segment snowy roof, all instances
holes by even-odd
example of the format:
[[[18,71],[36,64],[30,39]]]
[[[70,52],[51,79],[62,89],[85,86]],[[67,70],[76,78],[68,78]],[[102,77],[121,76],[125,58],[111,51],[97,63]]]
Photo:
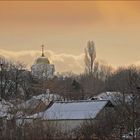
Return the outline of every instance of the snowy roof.
[[[100,94],[89,99],[91,99],[91,100],[95,99],[100,100],[109,100],[115,105],[119,104],[123,102],[123,94],[119,92],[104,92]],[[129,101],[130,103],[132,99],[132,95],[125,94],[125,102],[129,103]]]
[[[18,108],[25,108],[29,109],[27,108],[33,109],[37,108],[36,107],[40,102],[41,101],[46,105],[47,105],[51,102],[49,101],[58,100],[62,100],[62,97],[56,94],[41,94],[37,96],[34,96],[30,99],[25,102],[23,102],[23,103],[18,105]]]
[[[73,120],[77,119],[75,120],[92,119],[90,118],[94,119],[97,115],[109,102],[108,100],[98,100],[96,101],[79,101],[63,102],[57,102],[53,103],[53,105],[44,112],[43,117],[42,119],[47,120],[45,119],[50,120]]]

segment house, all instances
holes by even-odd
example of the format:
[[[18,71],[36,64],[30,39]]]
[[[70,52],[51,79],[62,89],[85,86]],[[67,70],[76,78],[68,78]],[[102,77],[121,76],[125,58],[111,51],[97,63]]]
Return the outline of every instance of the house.
[[[93,97],[89,98],[89,100],[110,100],[113,105],[118,105],[123,103],[123,102],[127,103],[131,103],[132,101],[132,94],[124,94],[124,95],[120,92],[104,92],[102,93],[101,93]]]
[[[79,130],[79,128],[83,123],[88,121],[88,120],[93,122],[93,123],[100,120],[100,116],[101,117],[103,118],[106,113],[107,112],[113,109],[113,104],[108,100],[85,100],[81,101],[77,100],[79,101],[57,101],[51,102],[47,108],[43,112],[39,112],[29,116],[22,116],[18,118],[16,118],[16,124],[19,128],[24,126],[25,128],[28,127],[28,129],[35,131],[37,130],[36,135],[42,133],[43,133],[43,135],[41,135],[42,139],[48,139],[48,137],[53,139],[60,139],[64,136],[75,138],[77,137],[75,134],[75,129]],[[30,137],[29,131],[23,133]]]
[[[47,110],[42,113],[42,120],[44,120],[44,122],[52,122],[57,123],[57,126],[61,127],[61,129],[66,131],[72,130],[79,127],[84,122],[88,120],[98,120],[98,116],[102,115],[100,114],[104,115],[107,110],[113,109],[113,104],[108,100],[86,100],[82,101],[76,101],[58,102],[54,102]]]
[[[58,100],[62,100],[64,99],[60,96],[56,94],[53,94],[47,93],[47,90],[46,93],[35,96],[34,96],[30,99],[22,103],[17,105],[17,108],[20,110],[24,110],[24,114],[28,115],[32,115],[36,113],[43,112],[47,107],[48,106],[50,105],[50,102]],[[26,113],[25,111],[26,109]]]

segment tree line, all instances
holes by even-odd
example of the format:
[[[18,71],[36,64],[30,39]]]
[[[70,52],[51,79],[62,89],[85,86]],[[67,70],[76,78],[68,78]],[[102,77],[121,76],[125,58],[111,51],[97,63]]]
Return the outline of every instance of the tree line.
[[[115,106],[115,112],[111,112],[107,117],[101,118],[100,124],[95,125],[91,125],[93,124],[88,122],[82,126],[77,134],[80,132],[85,135],[84,137],[96,134],[104,139],[109,139],[109,136],[116,135],[122,139],[121,135],[125,132],[133,131],[133,137],[135,133],[135,129],[140,127],[140,72],[140,68],[133,65],[126,67],[120,67],[115,70],[109,65],[105,63],[96,60],[96,54],[95,45],[93,41],[89,41],[85,50],[85,60],[84,58],[85,66],[85,72],[81,74],[77,75],[71,73],[67,73],[67,76],[62,75],[56,76],[52,79],[48,80],[41,79],[43,80],[34,79],[30,72],[26,68],[24,64],[20,62],[14,62],[7,59],[3,57],[0,58],[0,97],[8,100],[12,98],[22,98],[26,100],[34,95],[36,95],[47,92],[45,91],[49,88],[51,93],[60,95],[67,100],[86,100],[94,96],[107,91],[114,92],[119,92],[122,96],[122,101],[119,105]],[[125,99],[126,95],[130,95],[131,100],[130,104],[126,103]],[[84,131],[87,130],[90,128],[94,129],[94,131]],[[103,128],[104,126],[108,128],[105,131]]]

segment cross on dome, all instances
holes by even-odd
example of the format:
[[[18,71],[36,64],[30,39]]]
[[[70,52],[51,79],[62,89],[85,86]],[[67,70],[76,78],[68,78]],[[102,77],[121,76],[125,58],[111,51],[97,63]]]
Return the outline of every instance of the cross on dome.
[[[41,45],[42,49],[42,57],[46,56],[44,54],[44,45],[43,44]]]

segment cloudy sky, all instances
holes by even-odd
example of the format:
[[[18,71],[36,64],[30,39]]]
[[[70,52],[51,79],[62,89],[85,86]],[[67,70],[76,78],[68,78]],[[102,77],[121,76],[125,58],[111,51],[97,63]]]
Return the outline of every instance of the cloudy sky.
[[[62,72],[65,71],[72,71],[76,73],[82,72],[84,68],[83,57],[84,49],[86,46],[88,40],[94,40],[97,53],[97,58],[105,61],[114,66],[126,65],[131,64],[139,64],[140,60],[140,43],[139,39],[140,35],[140,1],[75,1],[77,2],[71,1],[29,1],[24,1],[20,2],[16,1],[11,2],[7,1],[0,1],[0,55],[20,61],[24,62],[30,66],[34,63],[34,61],[40,53],[42,43],[46,46],[46,54],[49,58],[56,66],[56,71]]]

